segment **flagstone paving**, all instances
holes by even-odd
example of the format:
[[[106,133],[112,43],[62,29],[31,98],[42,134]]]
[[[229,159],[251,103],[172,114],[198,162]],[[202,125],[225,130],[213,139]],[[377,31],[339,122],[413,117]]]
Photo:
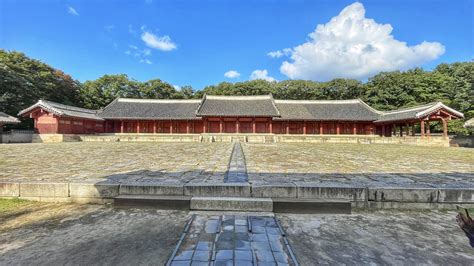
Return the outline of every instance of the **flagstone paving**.
[[[246,159],[249,182],[254,184],[263,183],[295,183],[299,182],[312,183],[383,186],[458,187],[474,187],[474,150],[465,148],[452,148],[388,145],[334,144],[287,143],[271,144],[244,144],[243,148]]]
[[[119,182],[168,182],[185,183],[191,180],[198,182],[223,181],[232,149],[232,143],[94,143],[82,142],[78,143],[24,144],[0,145],[0,181],[14,180],[19,181],[54,181],[63,182],[107,179]]]

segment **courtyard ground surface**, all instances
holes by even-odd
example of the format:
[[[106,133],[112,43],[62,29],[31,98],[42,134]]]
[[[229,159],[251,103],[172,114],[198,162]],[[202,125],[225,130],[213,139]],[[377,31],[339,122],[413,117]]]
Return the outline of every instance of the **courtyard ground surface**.
[[[149,265],[163,265],[172,253],[187,220],[194,213],[202,224],[216,218],[217,213],[197,212],[162,211],[151,209],[125,208],[117,208],[101,205],[82,205],[0,200],[0,265],[24,264],[47,265],[128,265],[132,264]],[[328,264],[432,264],[469,265],[474,259],[474,254],[463,231],[456,224],[454,212],[429,211],[425,212],[375,211],[377,212],[358,212],[348,215],[298,215],[292,214],[276,215],[285,231],[295,254],[301,265]],[[191,235],[198,236],[203,233],[198,230]],[[233,214],[218,213],[230,218]],[[246,216],[244,212],[238,216]]]
[[[386,185],[397,186],[474,187],[474,150],[463,148],[449,148],[389,145],[335,144],[320,144],[300,143],[290,144],[280,143],[278,144],[242,144],[243,153],[250,183],[284,183],[311,182],[316,183],[382,186]],[[93,143],[24,144],[0,145],[0,181],[43,181],[66,182],[104,180],[121,183],[133,182],[144,183],[169,183],[174,184],[216,182],[224,182],[225,177],[233,147],[233,143]]]

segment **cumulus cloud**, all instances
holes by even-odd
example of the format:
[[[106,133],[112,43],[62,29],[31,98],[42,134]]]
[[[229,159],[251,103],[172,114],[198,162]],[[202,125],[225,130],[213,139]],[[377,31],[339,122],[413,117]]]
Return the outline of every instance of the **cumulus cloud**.
[[[140,63],[153,64],[152,61],[151,61],[148,59],[140,59],[139,61]]]
[[[224,76],[231,79],[236,78],[240,76],[240,73],[234,70],[231,70],[226,72],[225,71]]]
[[[170,37],[166,35],[164,36],[158,36],[150,32],[146,31],[144,31],[141,36],[141,38],[145,43],[149,47],[163,51],[169,51],[173,50],[177,48],[175,42],[174,44]]]
[[[267,55],[273,58],[279,58],[285,56],[290,56],[292,52],[292,49],[290,48],[285,48],[281,50],[274,51],[267,53]]]
[[[318,25],[314,32],[310,33],[308,42],[302,44],[291,49],[291,59],[282,63],[280,69],[281,73],[293,79],[327,80],[338,77],[363,79],[382,71],[389,71],[413,67],[435,59],[446,51],[442,43],[425,41],[413,46],[409,46],[404,42],[397,40],[391,34],[393,29],[390,24],[379,24],[372,19],[365,17],[365,7],[360,3],[356,2],[343,9],[338,16],[333,17],[328,23]],[[279,57],[278,51],[270,56]]]
[[[76,9],[71,6],[68,6],[68,13],[75,16],[79,16],[79,14],[76,10]]]
[[[268,72],[265,68],[264,70],[255,70],[251,73],[250,78],[251,80],[260,79],[266,80],[272,82],[277,80],[270,76],[268,76]]]

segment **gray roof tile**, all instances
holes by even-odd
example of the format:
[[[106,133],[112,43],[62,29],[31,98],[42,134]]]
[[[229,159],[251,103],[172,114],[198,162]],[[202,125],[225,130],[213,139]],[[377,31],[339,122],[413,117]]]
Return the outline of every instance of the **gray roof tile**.
[[[18,115],[23,115],[37,108],[41,108],[54,114],[60,116],[75,117],[94,120],[104,120],[97,116],[97,111],[95,110],[88,109],[71,106],[53,102],[44,100],[39,100],[37,103],[21,111],[20,111]]]
[[[20,121],[18,119],[3,112],[0,112],[0,123],[5,124],[13,124],[20,123]]]
[[[244,116],[253,117],[274,117],[279,116],[279,112],[275,105],[271,95],[251,96],[213,96],[205,95],[199,108],[196,113],[199,116],[235,116],[246,117]]]

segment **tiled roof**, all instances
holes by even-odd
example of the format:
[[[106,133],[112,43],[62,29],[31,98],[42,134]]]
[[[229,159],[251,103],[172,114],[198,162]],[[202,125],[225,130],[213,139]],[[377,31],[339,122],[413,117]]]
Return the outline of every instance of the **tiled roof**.
[[[250,96],[213,96],[205,95],[199,108],[195,113],[199,116],[238,116],[243,117],[247,116],[250,117],[276,117],[280,115],[278,110],[275,105],[272,95]]]
[[[141,119],[145,120],[162,119],[178,120],[183,119],[200,119],[195,113],[199,106],[202,100],[172,100],[150,99],[138,99],[118,98],[103,109],[98,115],[105,119]]]
[[[0,113],[0,123],[5,124],[13,124],[20,123],[20,121],[16,118],[5,113],[1,112]]]
[[[381,113],[380,119],[374,122],[382,123],[383,122],[391,122],[409,120],[413,120],[420,119],[438,111],[438,110],[442,109],[450,113],[455,116],[456,116],[461,118],[465,116],[461,113],[447,106],[440,102],[435,102],[427,104],[408,108],[406,108],[390,111],[386,111]]]
[[[88,109],[71,106],[44,100],[39,100],[37,103],[19,112],[20,116],[24,115],[37,108],[41,108],[58,116],[75,117],[86,119],[97,120],[104,120],[97,116],[97,111],[95,110]]]
[[[281,115],[277,120],[304,120],[327,121],[333,120],[346,121],[373,121],[378,119],[381,113],[370,107],[360,100],[356,99],[357,100],[337,100],[317,101],[295,100],[275,100],[275,103]]]

